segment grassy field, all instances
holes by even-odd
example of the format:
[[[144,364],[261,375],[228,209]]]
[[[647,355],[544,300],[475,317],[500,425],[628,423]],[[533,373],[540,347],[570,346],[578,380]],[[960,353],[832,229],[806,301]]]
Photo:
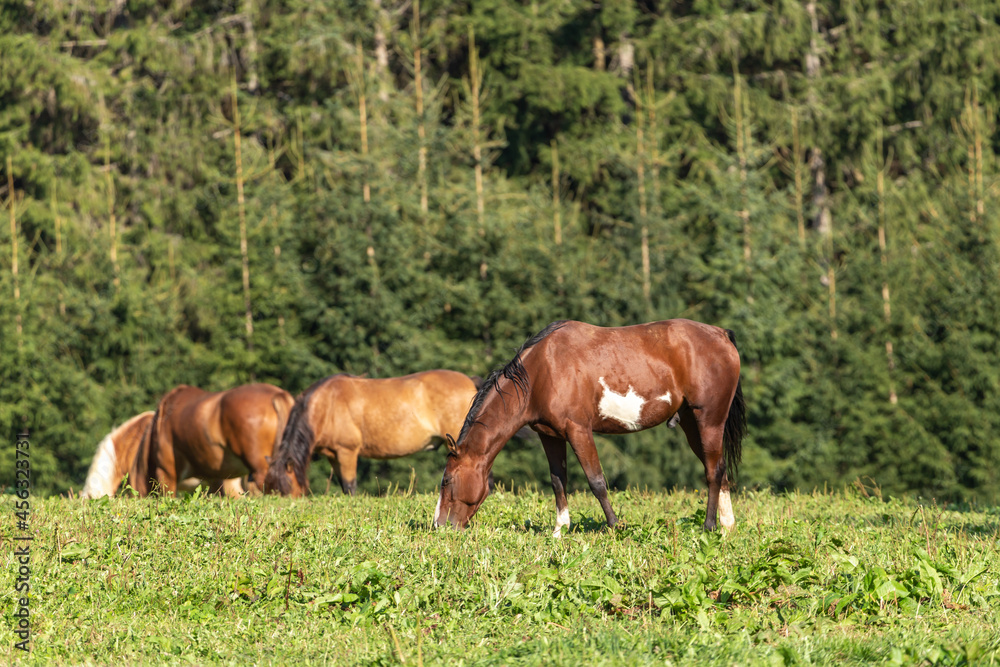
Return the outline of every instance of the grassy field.
[[[177,499],[79,501],[62,498],[32,500],[32,653],[28,657],[13,648],[15,518],[13,504],[2,527],[4,640],[0,662],[39,664],[617,664],[995,664],[1000,662],[1000,508],[950,508],[882,498],[860,487],[830,494],[743,493],[734,498],[738,529],[728,537],[703,533],[704,492],[617,492],[611,498],[623,525],[613,532],[602,528],[598,503],[587,493],[570,496],[573,528],[558,541],[550,537],[555,506],[548,492],[498,493],[487,499],[468,532],[428,530],[436,497],[395,492],[385,497],[317,496],[303,500],[269,498],[231,501],[193,496]]]

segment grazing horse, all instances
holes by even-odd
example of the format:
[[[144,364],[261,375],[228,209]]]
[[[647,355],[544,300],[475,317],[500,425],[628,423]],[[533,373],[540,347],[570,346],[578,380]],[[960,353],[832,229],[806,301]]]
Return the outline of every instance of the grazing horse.
[[[142,440],[154,416],[154,411],[146,411],[130,419],[107,435],[100,443],[88,471],[84,486],[80,494],[80,499],[95,499],[107,496],[114,496],[122,481],[132,468]],[[238,496],[243,494],[243,485],[240,479],[213,480],[209,488],[210,493],[221,492],[228,496]],[[182,491],[192,491],[202,484],[202,480],[191,477],[181,481],[177,487]]]
[[[131,483],[138,495],[145,496],[157,489],[172,493],[178,491],[178,482],[192,476],[208,479],[227,480],[249,474],[248,487],[259,491],[268,469],[268,459],[280,438],[294,402],[289,393],[275,386],[266,384],[250,384],[219,392],[209,392],[187,385],[180,385],[169,392],[161,399],[149,429],[141,444],[131,472]]]
[[[90,466],[80,498],[91,499],[114,495],[122,480],[132,467],[141,441],[153,418],[154,411],[146,411],[130,419],[104,437],[100,443]]]
[[[306,471],[313,453],[325,455],[338,472],[343,493],[355,494],[358,456],[379,459],[396,458],[435,448],[444,440],[446,434],[460,429],[477,387],[473,380],[461,373],[447,370],[430,370],[396,378],[370,379],[341,374],[331,376],[312,385],[297,398],[280,444],[276,450],[265,484],[265,491],[298,496],[308,491]]]
[[[527,341],[509,363],[493,372],[478,391],[456,442],[449,438],[449,455],[433,520],[437,527],[449,522],[456,528],[464,528],[487,495],[486,479],[495,458],[512,433],[527,424],[539,433],[549,464],[557,511],[554,537],[570,524],[566,495],[567,474],[565,441],[569,441],[605,514],[609,527],[618,521],[608,500],[606,484],[592,433],[621,434],[647,429],[668,421],[669,427],[680,423],[691,448],[703,463],[709,490],[705,530],[715,530],[717,510],[721,510],[721,523],[727,530],[734,525],[726,468],[734,474],[741,457],[741,442],[746,429],[744,401],[740,384],[740,361],[733,332],[690,320],[678,319],[631,326],[607,328],[571,321],[554,322]]]

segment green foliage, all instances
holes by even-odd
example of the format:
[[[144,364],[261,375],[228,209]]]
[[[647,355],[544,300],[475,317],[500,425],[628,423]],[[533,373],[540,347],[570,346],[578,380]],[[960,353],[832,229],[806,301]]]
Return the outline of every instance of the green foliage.
[[[1000,317],[1000,265],[995,116],[1000,104],[1000,10],[992,3],[835,3],[816,8],[789,2],[597,3],[424,0],[417,34],[411,4],[255,1],[242,3],[0,3],[0,200],[15,202],[20,297],[16,299],[7,207],[0,230],[0,433],[28,427],[40,443],[33,461],[37,493],[78,489],[97,442],[115,425],[154,404],[179,382],[221,389],[252,380],[273,382],[295,393],[335,371],[388,377],[440,366],[483,376],[543,325],[567,317],[610,326],[682,316],[736,330],[751,421],[741,485],[807,489],[873,477],[886,494],[914,494],[956,501],[1000,498]],[[704,474],[679,433],[655,431],[597,440],[606,474],[616,488],[698,486]],[[441,455],[428,453],[400,461],[361,462],[362,489],[377,494],[394,485],[431,491],[440,479]],[[536,443],[513,442],[497,460],[495,474],[506,485],[547,484],[547,467]],[[253,337],[246,334],[234,137],[240,131]],[[416,49],[421,52],[423,115],[416,113]],[[325,490],[330,469],[322,463],[311,473],[314,490]],[[475,82],[469,65],[473,41],[480,72]],[[649,296],[644,295],[644,242],[648,252]],[[586,488],[578,469],[571,465],[571,485]],[[11,157],[14,192],[8,192],[6,157]],[[476,190],[476,149],[483,191]]]

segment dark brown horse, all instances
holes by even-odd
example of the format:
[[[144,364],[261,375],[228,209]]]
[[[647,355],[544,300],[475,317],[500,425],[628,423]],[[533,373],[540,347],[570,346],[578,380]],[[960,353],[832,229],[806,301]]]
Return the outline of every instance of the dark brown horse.
[[[527,341],[509,363],[491,374],[478,392],[456,442],[449,441],[449,456],[433,521],[438,527],[448,523],[464,529],[487,495],[487,475],[497,454],[512,434],[527,423],[539,433],[548,460],[557,510],[555,537],[570,521],[566,497],[566,443],[568,439],[611,526],[618,521],[608,500],[606,484],[592,433],[621,434],[647,429],[667,421],[670,427],[680,423],[691,447],[703,463],[709,490],[705,529],[714,530],[719,509],[724,529],[734,525],[726,467],[734,474],[741,457],[741,442],[745,432],[745,407],[740,384],[740,361],[732,331],[688,320],[678,319],[626,327],[604,328],[574,321],[555,322]]]
[[[313,453],[326,456],[337,471],[343,491],[352,495],[356,490],[358,457],[381,459],[395,458],[434,448],[444,440],[446,434],[460,429],[476,390],[474,381],[462,373],[446,370],[432,370],[395,378],[369,379],[343,374],[334,375],[312,385],[297,398],[280,444],[273,458],[265,484],[265,491],[298,496],[307,490],[306,472]]]
[[[178,490],[178,482],[189,477],[218,480],[238,478],[249,473],[248,486],[259,492],[268,468],[268,459],[280,438],[294,402],[289,393],[275,386],[266,384],[250,384],[219,392],[209,392],[187,385],[180,385],[169,392],[161,399],[148,432],[143,439],[131,471],[130,482],[138,495],[144,496],[155,490],[173,493]]]

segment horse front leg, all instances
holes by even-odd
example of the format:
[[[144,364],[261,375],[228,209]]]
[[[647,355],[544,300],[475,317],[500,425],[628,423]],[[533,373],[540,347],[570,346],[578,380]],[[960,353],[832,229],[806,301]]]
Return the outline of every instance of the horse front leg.
[[[355,450],[339,449],[336,452],[336,457],[338,468],[338,472],[343,492],[347,495],[353,496],[356,492],[357,486],[357,472],[358,452]]]
[[[561,537],[561,530],[564,526],[568,529],[571,524],[566,493],[568,481],[566,445],[564,439],[540,434],[540,438],[549,464],[551,480],[557,511],[556,522],[553,537]]]
[[[605,514],[608,527],[614,527],[618,520],[612,508],[608,498],[606,482],[597,452],[592,430],[588,427],[571,424],[567,431],[568,438],[588,480],[592,492],[600,504]]]

